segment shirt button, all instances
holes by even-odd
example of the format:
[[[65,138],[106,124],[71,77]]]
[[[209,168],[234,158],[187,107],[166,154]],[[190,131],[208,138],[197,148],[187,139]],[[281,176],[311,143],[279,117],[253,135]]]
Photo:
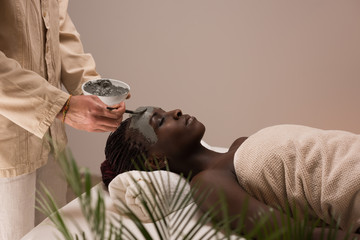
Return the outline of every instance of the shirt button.
[[[45,18],[47,14],[45,13],[47,12],[43,12],[43,17]]]

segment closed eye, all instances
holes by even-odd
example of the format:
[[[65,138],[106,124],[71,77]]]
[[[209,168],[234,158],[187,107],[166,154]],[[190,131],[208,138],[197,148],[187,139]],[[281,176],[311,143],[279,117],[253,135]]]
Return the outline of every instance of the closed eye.
[[[162,117],[159,122],[158,126],[161,127],[159,126],[163,125],[165,119],[166,118]]]

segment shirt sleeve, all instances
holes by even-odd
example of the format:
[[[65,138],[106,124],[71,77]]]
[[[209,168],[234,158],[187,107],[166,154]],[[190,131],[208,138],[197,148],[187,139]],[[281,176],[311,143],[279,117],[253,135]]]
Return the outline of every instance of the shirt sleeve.
[[[64,92],[48,83],[47,81],[35,72],[24,69],[16,60],[9,58],[0,50],[0,114],[4,116],[21,127],[40,138],[42,138],[55,118],[62,108],[69,96],[69,94]]]
[[[82,43],[80,39],[80,35],[77,31],[67,11],[68,5],[68,0],[59,1],[60,11],[60,41],[61,63],[62,70],[61,72],[62,82],[70,94],[77,95],[82,94],[81,85],[85,82],[92,79],[99,78],[101,77],[96,71],[95,66],[96,68],[95,62],[91,54],[84,53],[83,47]]]

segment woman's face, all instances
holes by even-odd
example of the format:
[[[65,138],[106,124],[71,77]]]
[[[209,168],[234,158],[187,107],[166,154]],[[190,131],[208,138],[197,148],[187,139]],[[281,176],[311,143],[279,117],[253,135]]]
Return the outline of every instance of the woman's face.
[[[133,118],[130,127],[139,130],[152,144],[153,153],[160,153],[170,158],[184,155],[188,152],[192,150],[193,147],[200,143],[205,131],[204,125],[195,118],[186,114],[182,114],[181,110],[178,109],[166,112],[160,108],[150,107],[146,107],[147,111],[143,114],[139,116],[133,115]]]
[[[178,109],[166,112],[160,108],[154,108],[152,115],[150,118],[149,123],[154,130],[158,139],[154,146],[155,149],[161,152],[166,156],[170,158],[175,157],[182,156],[186,155],[187,152],[191,151],[193,147],[200,143],[205,131],[205,126],[194,117],[186,114],[182,114],[181,110]]]

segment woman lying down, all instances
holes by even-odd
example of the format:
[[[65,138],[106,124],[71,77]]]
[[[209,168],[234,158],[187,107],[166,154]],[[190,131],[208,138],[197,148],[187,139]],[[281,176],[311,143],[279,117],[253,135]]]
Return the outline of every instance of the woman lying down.
[[[149,169],[156,169],[155,158],[159,162],[157,166],[164,167],[168,164],[170,171],[187,176],[191,174],[191,185],[197,184],[204,189],[213,189],[206,203],[200,206],[204,211],[219,201],[219,192],[223,193],[226,199],[230,216],[235,216],[243,210],[243,204],[248,203],[247,219],[245,223],[245,229],[252,229],[253,223],[250,217],[258,215],[259,211],[274,213],[278,220],[282,219],[282,215],[289,206],[292,213],[296,210],[307,211],[310,216],[321,219],[328,224],[339,221],[339,225],[342,230],[352,229],[355,237],[360,230],[360,135],[343,131],[323,130],[297,125],[282,125],[269,127],[259,131],[248,138],[242,137],[235,140],[226,153],[217,153],[206,148],[200,143],[205,131],[205,126],[194,117],[184,114],[179,110],[167,111],[154,107],[147,107],[143,114],[133,115],[122,123],[118,129],[109,136],[105,151],[106,159],[101,168],[103,175],[103,180],[106,186],[118,174],[131,170],[138,170],[130,159],[144,159],[136,157],[144,153],[147,159],[143,165]],[[339,240],[344,237],[345,232],[339,231]],[[315,229],[314,237],[320,233],[320,229]],[[234,221],[232,225],[235,227],[238,222]],[[217,220],[221,220],[220,213]]]

